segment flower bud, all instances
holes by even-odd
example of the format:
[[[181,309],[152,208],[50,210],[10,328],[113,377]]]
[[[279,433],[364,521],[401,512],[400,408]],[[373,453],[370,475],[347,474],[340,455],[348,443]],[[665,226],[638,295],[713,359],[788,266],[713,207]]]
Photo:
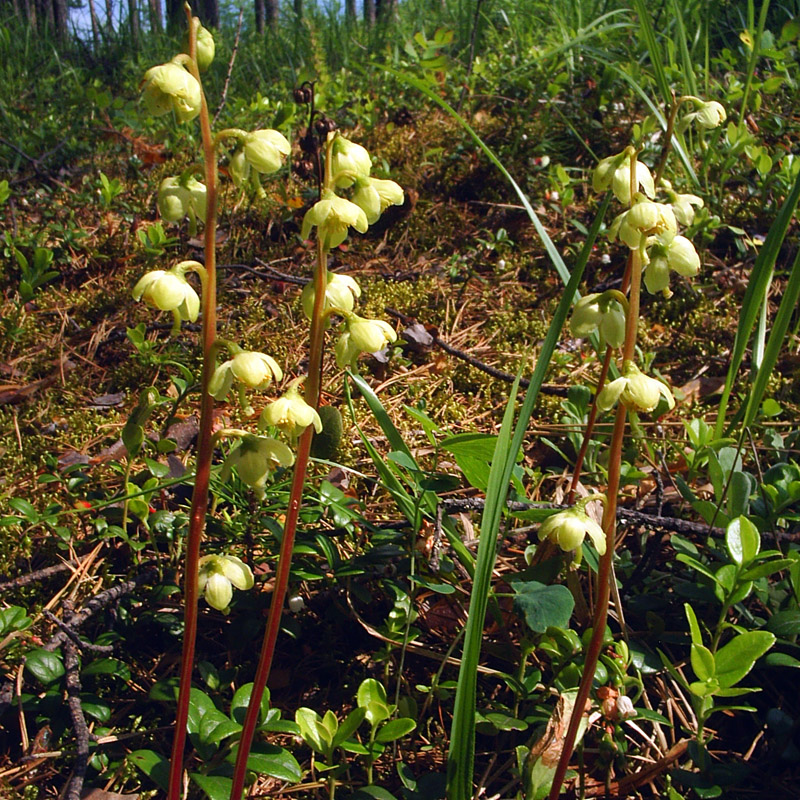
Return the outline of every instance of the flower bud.
[[[695,121],[701,128],[708,129],[712,129],[717,127],[725,121],[727,116],[724,108],[719,102],[713,101],[707,101],[695,114]]]
[[[300,237],[307,239],[313,226],[317,226],[319,236],[323,244],[324,249],[328,250],[341,244],[346,238],[350,225],[363,234],[369,228],[365,213],[360,207],[329,190],[323,193],[323,197],[305,214]]]
[[[213,61],[215,54],[215,42],[213,36],[209,30],[200,25],[197,30],[196,47],[196,63],[200,72],[206,71],[210,66]]]
[[[331,149],[331,169],[334,180],[335,186],[345,188],[351,186],[357,177],[368,177],[372,166],[370,155],[365,148],[339,135],[334,140]]]
[[[290,155],[291,147],[287,139],[279,131],[268,129],[249,132],[244,140],[244,155],[249,165],[258,172],[264,174],[270,174],[280,169],[282,165],[282,156]]]
[[[328,272],[323,310],[336,309],[343,312],[352,312],[356,299],[361,296],[361,288],[353,278],[344,274]],[[301,294],[301,302],[304,314],[308,319],[312,319],[315,300],[315,291],[314,282],[310,281],[304,288]]]
[[[313,424],[317,433],[322,432],[322,423],[318,412],[303,399],[299,392],[299,384],[305,379],[301,378],[291,382],[291,383],[282,397],[266,406],[261,415],[261,423],[277,427],[289,436],[291,440],[295,440],[308,426]]]
[[[666,255],[654,255],[651,259],[645,270],[643,278],[645,286],[648,292],[652,294],[656,294],[669,289],[669,263]]]
[[[249,567],[240,559],[234,556],[209,555],[202,557],[199,561],[198,578],[198,588],[210,606],[227,614],[233,594],[233,587],[242,590],[248,590],[254,586],[253,574]]]
[[[202,101],[202,92],[198,81],[182,66],[173,62],[169,62],[149,69],[145,74],[143,82],[143,100],[149,112],[156,117],[173,111],[181,122],[191,121],[200,113]]]
[[[291,466],[294,462],[294,455],[289,447],[275,439],[249,434],[245,434],[223,463],[221,478],[227,481],[233,467],[236,467],[240,479],[257,493],[259,497],[264,497],[266,481],[277,468]]]
[[[363,210],[370,225],[374,224],[389,205],[402,205],[404,201],[404,194],[402,189],[395,181],[370,178],[358,178],[357,183],[357,188],[353,195],[352,201]]]

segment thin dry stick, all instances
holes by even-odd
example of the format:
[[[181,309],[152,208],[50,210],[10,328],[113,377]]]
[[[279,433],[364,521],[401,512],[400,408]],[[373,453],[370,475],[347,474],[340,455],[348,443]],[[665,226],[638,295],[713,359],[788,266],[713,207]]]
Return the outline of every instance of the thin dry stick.
[[[236,34],[230,60],[228,66],[226,77],[222,91],[219,105],[211,124],[216,125],[218,119],[225,105],[232,74],[234,63],[237,55],[243,19],[244,9],[244,5],[242,5],[239,14]]]

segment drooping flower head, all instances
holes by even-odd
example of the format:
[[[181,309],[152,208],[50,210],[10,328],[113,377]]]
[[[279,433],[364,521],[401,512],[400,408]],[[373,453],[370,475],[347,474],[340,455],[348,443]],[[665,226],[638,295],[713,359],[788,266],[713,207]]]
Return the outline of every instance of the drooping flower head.
[[[243,152],[248,165],[261,174],[270,174],[280,169],[283,162],[283,157],[288,156],[291,151],[290,143],[280,132],[270,129],[262,129],[248,133],[245,137],[243,143]]]
[[[354,365],[359,355],[364,352],[373,353],[380,351],[388,344],[395,341],[398,337],[395,331],[386,321],[363,318],[355,314],[347,314],[344,331],[335,345],[335,349],[337,365],[342,369]]]
[[[345,138],[336,132],[330,132],[328,137],[333,137],[333,142],[331,146],[331,172],[335,186],[342,188],[350,187],[356,179],[360,177],[365,178],[369,176],[372,164],[370,155],[364,147]]]
[[[179,63],[169,62],[151,68],[145,74],[143,82],[143,100],[149,112],[154,116],[160,116],[173,111],[181,122],[190,121],[199,115],[202,102],[202,92],[198,81]]]
[[[197,180],[193,176],[181,177],[175,176],[163,179],[159,187],[157,198],[157,204],[161,217],[168,222],[178,222],[188,216],[193,223],[195,216],[205,223],[207,201],[207,194],[205,185]]]
[[[584,540],[588,535],[599,555],[606,553],[606,536],[601,526],[589,517],[585,509],[588,503],[603,496],[591,495],[579,501],[574,507],[556,513],[546,519],[539,528],[538,537],[540,541],[549,540],[560,547],[564,551],[572,551],[582,547]]]
[[[349,312],[353,310],[355,304],[355,300],[361,296],[361,288],[353,278],[345,274],[328,272],[327,275],[325,296],[323,308],[323,312],[333,309],[337,309],[342,312]],[[313,280],[304,287],[301,296],[301,304],[305,315],[308,319],[312,319],[316,293]]]
[[[368,222],[364,211],[356,204],[344,198],[339,197],[332,190],[326,190],[321,198],[305,215],[301,232],[301,238],[307,239],[313,226],[317,227],[319,236],[325,249],[329,250],[341,244],[347,236],[349,227],[353,227],[362,234],[368,230]]]
[[[363,210],[370,225],[374,224],[389,205],[402,205],[404,201],[403,189],[394,181],[368,178],[358,178],[356,182],[357,186],[352,198],[353,202]]]
[[[649,412],[654,410],[663,396],[670,409],[674,407],[675,401],[670,389],[661,381],[643,374],[632,361],[625,361],[623,365],[623,375],[606,385],[597,397],[597,407],[604,411],[610,410],[618,401],[623,403],[629,410],[637,412]]]
[[[312,406],[305,402],[304,398],[300,395],[299,388],[305,378],[298,378],[291,382],[283,396],[267,405],[261,414],[261,424],[275,426],[285,433],[291,441],[295,441],[305,430],[309,425],[313,425],[317,433],[322,432],[322,424],[319,414]]]
[[[601,346],[608,345],[615,348],[621,347],[625,339],[626,316],[625,311],[613,292],[593,293],[582,297],[574,306],[570,323],[570,332],[577,337],[587,337],[596,330],[600,337]]]
[[[253,574],[249,567],[240,559],[234,556],[222,555],[211,555],[202,557],[199,561],[198,582],[199,592],[203,593],[208,604],[213,608],[227,614],[233,594],[233,587],[242,590],[248,590],[254,586]]]
[[[221,401],[228,395],[235,381],[248,389],[266,389],[273,380],[280,381],[283,376],[281,368],[272,356],[256,351],[240,351],[232,358],[217,367],[212,375],[209,385],[209,393],[217,399]]]
[[[180,322],[187,320],[193,322],[197,320],[200,307],[200,298],[185,276],[187,271],[194,271],[202,276],[205,272],[204,267],[196,261],[182,261],[169,270],[154,270],[147,273],[136,283],[132,292],[133,298],[138,301],[143,299],[148,304],[162,311],[171,311],[175,317],[176,329],[180,327]]]
[[[264,497],[266,482],[277,468],[291,466],[294,462],[294,454],[288,446],[275,439],[245,433],[223,463],[220,475],[222,480],[228,480],[232,470],[235,466],[240,479],[248,486],[253,489],[259,498]]]

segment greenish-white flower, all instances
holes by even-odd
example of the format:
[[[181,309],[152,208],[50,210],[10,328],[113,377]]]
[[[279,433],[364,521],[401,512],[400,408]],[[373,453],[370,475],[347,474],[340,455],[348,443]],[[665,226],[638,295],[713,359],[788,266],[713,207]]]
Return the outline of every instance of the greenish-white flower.
[[[582,546],[584,540],[588,535],[599,555],[603,555],[606,550],[606,536],[601,526],[589,517],[585,510],[585,501],[575,506],[548,517],[541,525],[538,534],[540,541],[548,540],[557,545],[565,552],[575,550]]]
[[[270,129],[252,131],[245,136],[243,144],[243,152],[247,162],[253,169],[262,174],[270,174],[280,169],[282,165],[284,157],[289,155],[291,151],[290,143],[280,132]]]
[[[394,181],[371,178],[358,178],[356,189],[352,197],[353,202],[363,210],[370,225],[374,224],[389,205],[402,205],[404,201],[403,189]]]
[[[149,69],[145,74],[143,82],[143,100],[149,112],[156,117],[173,111],[181,122],[190,121],[199,115],[202,102],[202,92],[198,81],[181,65],[173,62],[169,62]]]
[[[356,178],[369,176],[372,164],[370,155],[364,147],[345,138],[333,131],[329,136],[335,137],[331,149],[331,173],[333,177],[335,186],[345,188],[352,185]]]
[[[266,483],[274,471],[280,467],[290,467],[294,462],[294,454],[288,446],[276,439],[250,434],[244,434],[236,446],[224,461],[220,475],[223,481],[230,477],[231,471],[235,466],[240,479],[248,486],[254,490],[259,498],[264,496]]]
[[[597,330],[602,346],[608,345],[615,348],[621,347],[625,339],[626,314],[621,304],[615,299],[604,293],[594,293],[582,297],[574,306],[570,323],[570,331],[574,336],[584,338]]]
[[[614,172],[611,184],[612,191],[619,202],[625,205],[629,205],[631,200],[631,184],[630,161],[626,160]],[[651,199],[655,197],[655,189],[654,180],[648,167],[643,163],[637,160],[635,164],[635,181],[634,191],[641,189],[646,196]]]
[[[275,426],[289,436],[290,440],[294,441],[309,425],[313,425],[317,433],[322,432],[322,423],[318,412],[303,399],[298,390],[304,378],[299,378],[291,382],[286,391],[281,397],[266,406],[261,415],[261,424]]]
[[[280,381],[283,376],[281,368],[272,356],[256,351],[241,351],[231,359],[216,367],[209,383],[209,393],[218,400],[223,400],[229,393],[235,380],[245,387],[251,389],[266,389],[273,380]]]
[[[664,242],[677,234],[677,222],[671,206],[666,204],[653,202],[645,199],[639,194],[640,199],[628,210],[617,216],[612,223],[609,234],[612,239],[617,237],[632,249],[637,249],[652,236],[659,236]]]
[[[727,119],[727,114],[724,107],[718,101],[703,101],[699,98],[692,97],[687,99],[693,100],[698,109],[684,116],[676,127],[677,132],[684,132],[692,122],[696,123],[700,128],[707,129],[714,129],[723,123]]]
[[[342,312],[351,312],[355,304],[355,300],[361,296],[361,288],[353,278],[344,274],[327,272],[326,288],[323,312],[332,309],[336,309]],[[313,280],[304,287],[301,296],[301,304],[305,315],[308,319],[312,319],[316,293]]]
[[[160,184],[157,197],[157,204],[161,217],[168,222],[178,222],[187,216],[191,217],[195,216],[204,222],[206,214],[207,200],[206,186],[191,176],[184,179],[178,176],[165,178]]]
[[[190,262],[182,262],[170,271],[154,270],[147,273],[136,283],[132,293],[135,300],[143,300],[150,305],[163,311],[172,311],[182,320],[196,321],[199,313],[200,301],[198,294],[187,280],[180,266]]]
[[[674,237],[664,245],[656,244],[651,252],[649,262],[646,267],[644,275],[644,282],[648,291],[654,294],[659,292],[668,291],[670,270],[684,276],[690,277],[698,274],[700,267],[700,258],[693,244],[688,238],[679,235]]]
[[[325,249],[329,250],[341,244],[347,236],[349,226],[362,233],[368,230],[368,222],[364,211],[354,203],[338,196],[333,191],[329,190],[323,193],[322,199],[315,204],[306,214],[304,218],[301,233],[302,239],[307,239],[313,226],[317,227],[319,236]]]
[[[224,613],[228,613],[234,587],[240,590],[248,590],[254,586],[254,580],[252,572],[248,565],[236,556],[216,555],[203,556],[199,561],[198,580],[198,590],[204,594],[206,600],[211,607]]]
[[[666,400],[670,409],[674,407],[675,401],[670,389],[661,381],[650,377],[641,372],[632,361],[624,361],[622,376],[606,385],[597,397],[597,407],[604,411],[610,410],[619,401],[630,410],[638,412],[649,412],[655,409],[662,396]]]
[[[684,227],[688,227],[694,222],[695,214],[695,208],[701,208],[705,205],[703,199],[695,195],[687,193],[678,193],[673,190],[670,182],[666,180],[662,180],[662,185],[665,190],[677,221]]]
[[[355,364],[356,359],[362,352],[373,353],[380,351],[388,344],[395,341],[397,337],[395,330],[387,323],[381,320],[366,319],[354,314],[346,314],[346,327],[335,346],[335,350],[337,365],[342,369]]]

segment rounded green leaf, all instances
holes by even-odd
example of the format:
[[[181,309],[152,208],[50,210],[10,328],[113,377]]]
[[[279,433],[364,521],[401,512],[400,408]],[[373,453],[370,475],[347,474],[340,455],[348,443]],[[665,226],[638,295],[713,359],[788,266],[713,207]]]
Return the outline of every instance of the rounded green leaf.
[[[760,534],[754,525],[745,517],[739,516],[732,520],[726,528],[726,547],[731,558],[737,565],[749,564],[758,554],[760,547]]]
[[[394,741],[409,733],[415,729],[416,725],[415,721],[409,718],[398,718],[400,719],[391,720],[382,726],[379,730],[376,736],[376,741],[384,743]]]
[[[776,639],[773,634],[765,631],[750,631],[737,636],[729,642],[715,654],[716,676],[722,689],[732,687],[748,674],[757,660],[772,647]]]
[[[25,663],[25,668],[41,682],[44,684],[50,684],[62,677],[65,673],[65,669],[60,656],[53,652],[48,651],[41,648],[37,648],[28,653]]]

